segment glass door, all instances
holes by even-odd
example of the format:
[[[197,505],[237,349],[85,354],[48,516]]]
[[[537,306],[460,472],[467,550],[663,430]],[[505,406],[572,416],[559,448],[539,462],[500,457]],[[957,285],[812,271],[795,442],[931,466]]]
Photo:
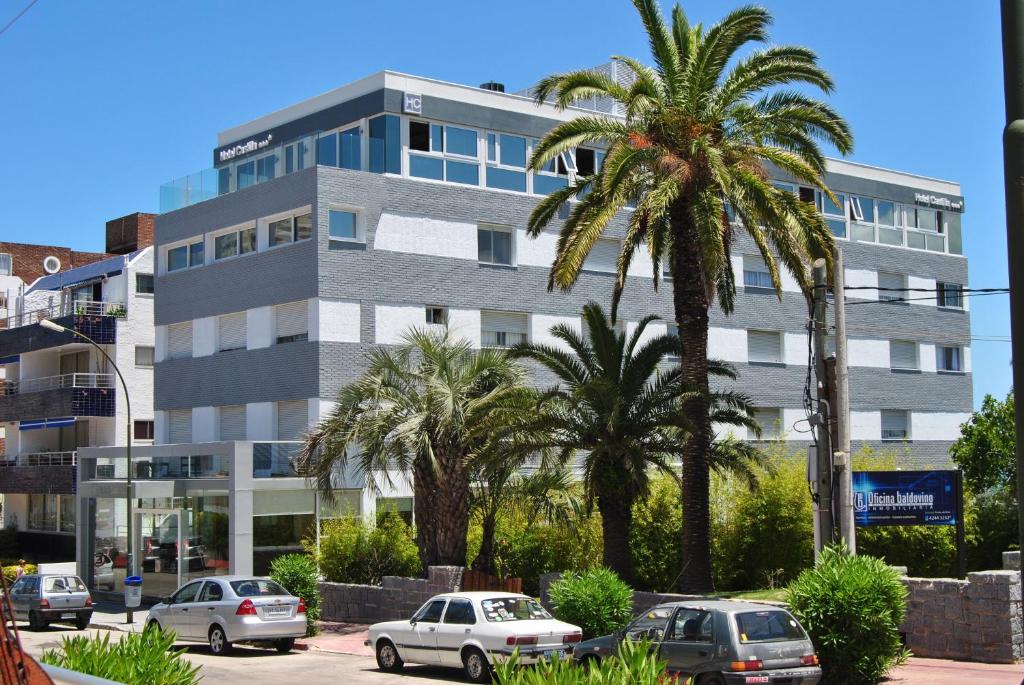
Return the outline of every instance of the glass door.
[[[138,570],[143,580],[143,595],[162,597],[172,594],[181,584],[183,567],[181,550],[185,549],[185,542],[188,538],[188,533],[184,529],[185,520],[180,509],[136,509],[135,514],[135,548],[138,561]]]

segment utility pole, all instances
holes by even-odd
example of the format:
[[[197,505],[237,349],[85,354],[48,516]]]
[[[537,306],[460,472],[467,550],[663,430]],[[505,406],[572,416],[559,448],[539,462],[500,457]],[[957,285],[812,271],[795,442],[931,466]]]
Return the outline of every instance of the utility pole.
[[[834,542],[834,525],[832,496],[833,488],[833,469],[832,464],[828,393],[827,370],[825,359],[827,328],[826,321],[827,267],[825,259],[816,259],[813,265],[813,278],[814,284],[812,317],[815,366],[815,375],[817,379],[817,412],[814,416],[813,424],[816,434],[817,493],[816,516],[818,532],[816,554]]]
[[[1006,125],[1003,133],[1004,163],[1011,326],[1014,390],[1024,388],[1024,267],[1024,151],[1024,0],[1002,0],[1001,4]],[[1024,404],[1016,397],[1015,410],[1017,477],[1017,493],[1024,493]],[[1024,496],[1018,494],[1019,541],[1024,550]]]
[[[836,333],[835,338],[835,357],[833,387],[834,404],[831,411],[836,425],[836,443],[833,447],[833,453],[838,496],[837,519],[841,538],[851,553],[856,553],[856,542],[852,487],[852,476],[848,355],[845,309],[845,276],[842,250],[837,244],[834,248],[833,283]]]

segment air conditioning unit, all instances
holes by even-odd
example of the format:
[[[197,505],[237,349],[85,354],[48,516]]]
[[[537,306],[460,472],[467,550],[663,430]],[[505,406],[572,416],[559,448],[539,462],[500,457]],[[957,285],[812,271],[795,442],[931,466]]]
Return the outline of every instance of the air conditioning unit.
[[[43,269],[45,273],[50,274],[57,273],[61,268],[61,262],[58,257],[51,255],[43,258]]]

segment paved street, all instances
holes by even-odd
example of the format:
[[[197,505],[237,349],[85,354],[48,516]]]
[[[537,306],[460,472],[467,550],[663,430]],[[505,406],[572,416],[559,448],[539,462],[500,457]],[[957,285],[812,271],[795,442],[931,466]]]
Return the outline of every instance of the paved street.
[[[340,682],[356,685],[464,682],[459,671],[410,665],[401,674],[391,675],[377,672],[373,656],[322,651],[335,648],[362,652],[361,637],[354,634],[346,641],[337,636],[326,635],[313,641],[314,646],[308,651],[296,651],[283,656],[274,651],[239,646],[229,657],[214,657],[205,645],[180,644],[187,649],[189,660],[201,666],[204,682],[222,684],[261,682],[272,682],[282,685],[336,685]],[[973,685],[1022,685],[1024,681],[1024,666],[982,664],[929,659],[912,659],[910,664],[900,669],[887,681],[893,685],[951,685],[969,682]],[[20,633],[23,644],[32,655],[38,657],[47,649],[56,648],[64,635],[84,634],[59,626],[52,626],[43,632],[33,633],[23,629]],[[112,639],[118,639],[125,633],[108,631]]]

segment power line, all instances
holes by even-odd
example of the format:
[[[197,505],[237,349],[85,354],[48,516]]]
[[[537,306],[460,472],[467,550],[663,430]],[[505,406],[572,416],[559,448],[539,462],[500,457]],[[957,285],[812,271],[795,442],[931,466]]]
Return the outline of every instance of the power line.
[[[897,298],[888,298],[884,300],[859,300],[847,302],[847,306],[874,304],[887,304],[904,302],[923,301],[933,301],[937,298],[933,297]],[[1009,289],[1005,290],[984,290],[965,292],[961,294],[961,297],[974,297],[1009,294]],[[933,292],[925,290],[922,292]]]
[[[0,36],[4,33],[20,19],[33,6],[39,1],[37,0],[31,0],[28,5],[24,8],[12,19],[2,28],[0,28]]]

